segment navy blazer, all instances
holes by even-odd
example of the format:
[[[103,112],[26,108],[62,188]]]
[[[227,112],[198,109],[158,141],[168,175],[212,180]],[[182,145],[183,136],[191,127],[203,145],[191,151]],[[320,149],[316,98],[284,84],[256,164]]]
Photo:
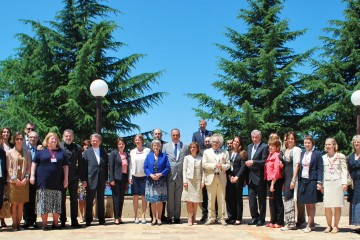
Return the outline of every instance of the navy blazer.
[[[1,147],[0,149],[0,153],[1,165],[1,169],[2,173],[3,183],[6,184],[7,180],[7,176],[6,159],[6,153]]]
[[[93,148],[91,147],[83,152],[83,164],[81,173],[81,180],[87,182],[87,187],[92,190],[94,190],[98,188],[105,188],[106,183],[108,175],[108,157],[106,151],[100,147],[100,164],[98,164]]]
[[[162,173],[161,179],[166,179],[168,174],[170,171],[170,164],[168,160],[167,154],[165,154],[162,152],[160,152],[158,158],[158,173]],[[154,163],[155,159],[154,154],[149,153],[146,158],[144,164],[144,171],[147,177],[150,177],[151,174],[154,174]]]
[[[309,180],[314,180],[322,183],[323,179],[323,160],[321,152],[317,150],[314,150],[312,153],[309,169]],[[298,175],[299,181],[301,177],[301,173],[303,169],[302,162],[304,155],[306,151],[302,151],[300,161],[300,169]]]
[[[122,180],[122,161],[118,150],[114,150],[110,153],[109,158],[109,177],[110,182],[116,180]],[[126,157],[128,165],[127,166],[127,173],[129,174],[130,159],[130,155],[126,153]]]
[[[269,154],[268,145],[262,142],[260,142],[258,147],[252,159],[251,158],[252,149],[254,145],[255,144],[249,144],[247,149],[248,159],[246,160],[253,160],[253,165],[250,167],[248,167],[249,173],[249,182],[251,182],[256,185],[260,185],[260,181],[265,183],[264,174],[264,168],[266,160]]]
[[[193,133],[192,140],[192,142],[196,142],[200,145],[200,149],[204,149],[205,148],[204,144],[204,140],[201,134],[200,130],[197,130],[199,131]],[[212,132],[205,129],[205,137],[207,137],[212,136]]]

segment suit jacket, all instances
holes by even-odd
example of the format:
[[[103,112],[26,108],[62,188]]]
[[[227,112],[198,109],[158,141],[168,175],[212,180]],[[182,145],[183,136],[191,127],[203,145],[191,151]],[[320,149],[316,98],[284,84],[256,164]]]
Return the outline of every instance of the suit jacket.
[[[326,181],[336,180],[341,179],[341,183],[344,185],[347,185],[348,172],[346,158],[344,154],[339,153],[335,153],[336,162],[335,160],[331,165],[328,160],[327,155],[328,154],[323,155],[324,173],[324,178],[323,182]],[[330,168],[332,168],[332,173],[330,172]]]
[[[178,159],[175,158],[174,151],[174,147],[172,142],[167,143],[163,145],[162,150],[162,152],[166,154],[170,164],[171,170],[172,171],[168,174],[168,178],[169,180],[178,181],[183,181],[183,161],[185,156],[188,155],[188,145],[184,144],[183,142],[179,141],[178,144],[179,144],[180,152],[176,153],[179,155]]]
[[[161,152],[160,152],[158,156],[158,173],[162,173],[161,179],[166,179],[170,171],[170,163],[169,163],[167,155]],[[145,160],[144,165],[144,171],[147,177],[150,177],[150,175],[155,173],[154,170],[154,165],[155,159],[154,154],[148,154]]]
[[[2,178],[4,185],[7,181],[7,175],[6,160],[7,162],[6,158],[6,154],[4,150],[2,149],[0,149],[0,154],[1,166],[2,176],[3,180]]]
[[[18,154],[14,147],[13,148],[6,152],[6,165],[8,173],[7,180],[7,182],[11,182],[12,178],[16,178],[17,180],[18,164]],[[27,149],[23,148],[23,151],[22,149],[24,160],[22,166],[22,172],[21,179],[25,178],[26,175],[30,176],[31,160],[31,154]]]
[[[259,185],[260,183],[265,181],[264,178],[264,168],[266,160],[269,154],[268,147],[268,145],[262,142],[260,142],[252,159],[251,157],[252,149],[254,145],[253,143],[248,145],[247,151],[248,155],[248,160],[253,160],[253,165],[249,167],[247,167],[249,172],[249,182],[251,182],[256,185]]]
[[[223,149],[218,149],[219,153],[215,154],[214,150],[215,149],[211,148],[205,150],[203,155],[202,164],[204,169],[205,185],[210,185],[213,181],[215,175],[215,171],[216,165],[219,161],[222,165],[222,170],[219,171],[219,174],[220,180],[223,186],[226,186],[227,179],[226,178],[226,172],[230,167],[229,152]]]
[[[192,138],[192,142],[196,142],[200,145],[200,149],[204,149],[205,148],[204,144],[204,140],[201,134],[201,131],[199,130],[195,132],[194,131]],[[207,137],[212,136],[212,132],[205,129],[205,137]]]
[[[98,188],[99,187],[105,187],[106,182],[108,177],[108,157],[106,151],[100,147],[100,164],[98,164],[93,148],[92,147],[83,152],[83,160],[82,175],[81,179],[82,181],[86,181],[89,189],[94,190]]]
[[[66,157],[67,155],[68,167],[68,181],[78,181],[80,178],[79,169],[81,169],[82,161],[82,151],[80,145],[73,143],[69,144],[71,145],[64,144],[64,142],[60,142],[60,147],[64,150]]]
[[[354,188],[350,200],[352,204],[356,204],[360,203],[360,189],[359,185],[360,181],[360,158],[359,160],[355,160],[355,154],[353,153],[351,153],[350,157],[349,155],[348,168],[349,172],[352,179],[354,183]]]
[[[248,159],[244,159],[242,158],[240,153],[236,153],[235,158],[231,160],[232,152],[231,150],[229,153],[230,165],[230,167],[226,172],[228,176],[228,178],[232,176],[236,176],[240,179],[237,180],[240,182],[244,182],[245,178],[246,179],[248,172],[247,173],[247,168],[245,164],[245,161]],[[233,165],[233,170],[231,170],[231,165]]]
[[[118,150],[113,150],[109,155],[109,174],[110,182],[116,180],[122,180],[122,161]],[[127,164],[127,172],[129,175],[130,159],[130,155],[126,153]]]
[[[201,183],[205,183],[204,178],[202,163],[202,159],[199,155],[194,158],[192,155],[188,155],[184,157],[183,172],[183,183],[188,183],[188,180],[192,181],[191,180],[197,177],[197,178]],[[196,167],[196,164],[200,165],[198,166],[200,167]]]
[[[311,157],[309,169],[309,180],[315,180],[322,183],[323,179],[323,161],[322,156],[320,151],[314,150]],[[305,151],[302,151],[300,161],[300,170],[299,168],[298,178],[300,179],[302,174],[301,174],[303,169],[302,162],[304,157]]]

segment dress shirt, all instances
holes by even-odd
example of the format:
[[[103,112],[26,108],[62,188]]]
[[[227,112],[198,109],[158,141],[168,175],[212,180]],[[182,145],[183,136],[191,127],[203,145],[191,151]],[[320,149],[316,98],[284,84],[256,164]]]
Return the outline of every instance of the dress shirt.
[[[253,159],[253,157],[259,145],[260,144],[254,144],[253,146],[251,155],[251,159]]]
[[[95,154],[98,164],[100,164],[100,149],[98,148],[93,148]]]
[[[301,177],[303,178],[307,178],[308,180],[309,176],[309,169],[312,155],[313,151],[306,151],[303,157],[302,162],[303,170],[302,168]]]

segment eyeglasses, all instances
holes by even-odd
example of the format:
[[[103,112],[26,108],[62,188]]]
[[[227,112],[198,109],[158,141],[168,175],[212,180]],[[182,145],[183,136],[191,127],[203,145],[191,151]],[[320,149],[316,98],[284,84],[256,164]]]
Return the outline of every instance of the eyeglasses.
[[[23,138],[15,138],[15,141],[23,141]]]
[[[28,131],[35,131],[35,128],[27,128]]]

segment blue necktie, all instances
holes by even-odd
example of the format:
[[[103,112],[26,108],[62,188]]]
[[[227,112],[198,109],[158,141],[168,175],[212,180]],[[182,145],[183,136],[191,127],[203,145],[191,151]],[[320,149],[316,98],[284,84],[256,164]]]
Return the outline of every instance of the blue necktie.
[[[177,157],[177,144],[175,144],[174,154],[175,156],[175,160]]]

